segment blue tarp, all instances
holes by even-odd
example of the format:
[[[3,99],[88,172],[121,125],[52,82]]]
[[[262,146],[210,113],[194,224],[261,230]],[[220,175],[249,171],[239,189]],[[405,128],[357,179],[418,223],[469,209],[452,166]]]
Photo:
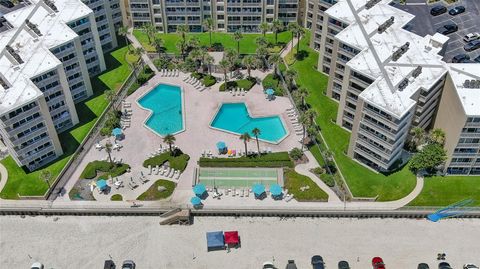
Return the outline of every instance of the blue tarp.
[[[96,184],[97,188],[101,189],[99,190],[104,190],[107,186],[107,184],[105,180],[103,179],[101,179],[97,181]]]
[[[255,184],[254,186],[253,184],[252,190],[255,195],[260,195],[264,193],[265,191],[265,186],[262,184]]]
[[[272,195],[277,196],[281,194],[282,193],[282,189],[280,185],[276,184],[274,184],[270,186],[270,191]]]
[[[117,137],[122,135],[123,133],[122,129],[118,128],[116,128],[112,130],[112,135]]]
[[[222,231],[216,231],[214,232],[208,232],[206,233],[207,243],[207,247],[210,248],[223,248],[225,245],[224,240],[224,236]]]
[[[203,195],[206,191],[206,188],[204,184],[202,183],[198,183],[200,184],[196,184],[193,188],[193,192],[198,196],[199,196]]]
[[[217,145],[217,149],[222,150],[226,148],[226,146],[225,142],[221,141],[219,141],[218,143],[217,141],[216,147]]]
[[[274,90],[270,88],[266,90],[266,94],[269,95],[273,95],[274,94]]]
[[[190,201],[191,201],[192,205],[200,205],[201,203],[201,199],[199,197],[195,196],[196,197],[192,197]]]

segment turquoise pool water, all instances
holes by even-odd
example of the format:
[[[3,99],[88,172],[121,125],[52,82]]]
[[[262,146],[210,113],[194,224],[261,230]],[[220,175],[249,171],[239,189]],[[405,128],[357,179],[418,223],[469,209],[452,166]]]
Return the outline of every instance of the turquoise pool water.
[[[152,113],[146,122],[147,126],[160,135],[163,136],[176,133],[184,129],[182,105],[182,95],[181,88],[177,86],[162,84],[161,83],[137,101],[139,104],[146,109],[151,110]]]
[[[260,129],[261,133],[258,138],[268,142],[275,143],[280,142],[287,134],[286,130],[279,116],[252,118],[249,114],[245,103],[227,103],[222,105],[211,124],[212,127],[235,133],[240,135],[246,132],[250,133],[251,136],[254,137],[251,131],[255,128]]]

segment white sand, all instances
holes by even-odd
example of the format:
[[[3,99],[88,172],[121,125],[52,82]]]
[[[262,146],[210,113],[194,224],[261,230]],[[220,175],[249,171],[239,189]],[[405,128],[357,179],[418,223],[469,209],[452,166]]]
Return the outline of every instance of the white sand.
[[[82,217],[62,216],[56,221],[51,217],[42,216],[21,218],[17,216],[0,217],[0,268],[27,268],[35,259],[43,262],[47,268],[102,268],[104,259],[108,259],[110,254],[117,264],[126,259],[135,259],[138,268],[260,268],[263,262],[275,258],[276,266],[284,269],[287,259],[295,259],[299,268],[311,268],[308,261],[313,254],[321,254],[327,263],[327,268],[336,268],[336,263],[342,259],[348,260],[353,268],[371,268],[370,261],[372,257],[378,255],[384,258],[387,268],[412,269],[420,262],[428,262],[433,269],[437,266],[436,255],[439,251],[447,253],[447,260],[455,268],[460,268],[466,262],[480,263],[480,250],[478,243],[480,236],[480,220],[447,220],[440,223],[431,223],[424,220],[382,219],[322,219],[302,218],[283,220],[276,218],[226,218],[212,217],[195,218],[194,226],[159,226],[157,217]],[[206,252],[205,231],[239,230],[243,246],[230,252],[224,251]]]

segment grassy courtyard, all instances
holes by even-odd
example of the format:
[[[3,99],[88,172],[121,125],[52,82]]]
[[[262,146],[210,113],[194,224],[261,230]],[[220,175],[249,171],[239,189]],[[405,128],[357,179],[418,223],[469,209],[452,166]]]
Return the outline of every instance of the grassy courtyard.
[[[285,187],[290,193],[294,195],[294,199],[301,202],[324,201],[328,201],[328,194],[323,191],[317,184],[308,177],[297,173],[292,169],[286,169],[284,173],[285,179]],[[309,189],[304,189],[302,192],[302,188],[306,187],[307,185]]]
[[[165,199],[171,196],[176,186],[174,182],[166,180],[159,179],[148,189],[137,198],[138,200],[143,201],[153,201],[163,199]],[[163,191],[159,191],[159,187],[163,187]]]
[[[354,161],[345,155],[351,134],[335,124],[337,112],[338,104],[324,94],[326,90],[329,77],[315,70],[318,62],[318,53],[308,47],[309,41],[309,33],[301,41],[301,52],[303,57],[296,60],[294,64],[289,67],[298,71],[298,79],[296,80],[300,87],[304,87],[308,89],[309,93],[307,100],[308,104],[319,113],[316,120],[317,124],[321,127],[322,133],[338,164],[339,168],[343,174],[352,193],[357,197],[376,197],[378,194],[378,201],[389,201],[399,199],[405,196],[412,191],[415,186],[416,182],[415,176],[405,167],[399,171],[388,175],[373,172]]]
[[[105,55],[107,70],[92,79],[92,86],[94,93],[90,98],[77,104],[76,107],[80,122],[73,128],[59,135],[60,140],[64,153],[61,157],[44,167],[33,172],[29,172],[16,164],[12,157],[8,157],[0,162],[8,169],[9,178],[0,195],[1,199],[18,199],[18,195],[27,196],[43,195],[47,191],[48,187],[47,183],[40,179],[40,174],[42,170],[48,170],[53,176],[51,180],[52,182],[63,168],[77,148],[86,136],[107,106],[108,102],[104,95],[105,90],[110,89],[118,90],[130,73],[131,69],[127,61],[137,61],[135,57],[127,54],[128,48],[124,46]]]
[[[179,51],[176,46],[177,43],[181,38],[177,33],[157,33],[157,36],[163,40],[166,53],[174,53],[178,55]],[[244,33],[241,41],[240,42],[240,54],[254,54],[257,46],[255,41],[257,37],[261,36],[261,34],[256,34]],[[212,44],[216,43],[220,43],[225,49],[229,48],[237,50],[237,43],[234,39],[232,33],[212,32]],[[155,48],[148,42],[148,38],[145,32],[140,30],[134,30],[134,35],[146,50],[150,52],[156,52]],[[200,41],[200,46],[209,46],[210,44],[209,33],[188,33],[186,38],[197,37]],[[291,39],[291,32],[285,31],[278,34],[278,40],[279,44],[287,44]],[[266,35],[267,40],[271,43],[275,43],[275,36],[272,32]]]

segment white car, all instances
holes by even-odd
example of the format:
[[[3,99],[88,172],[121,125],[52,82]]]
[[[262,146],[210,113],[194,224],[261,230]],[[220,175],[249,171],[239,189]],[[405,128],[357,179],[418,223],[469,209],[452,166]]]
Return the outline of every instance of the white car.
[[[463,268],[464,269],[479,269],[479,267],[474,264],[470,263],[468,263],[464,265]]]
[[[31,265],[31,269],[44,269],[44,265],[38,262],[36,262]]]
[[[468,42],[479,39],[480,37],[480,33],[476,32],[477,33],[470,33],[464,36],[463,40],[466,42]]]

